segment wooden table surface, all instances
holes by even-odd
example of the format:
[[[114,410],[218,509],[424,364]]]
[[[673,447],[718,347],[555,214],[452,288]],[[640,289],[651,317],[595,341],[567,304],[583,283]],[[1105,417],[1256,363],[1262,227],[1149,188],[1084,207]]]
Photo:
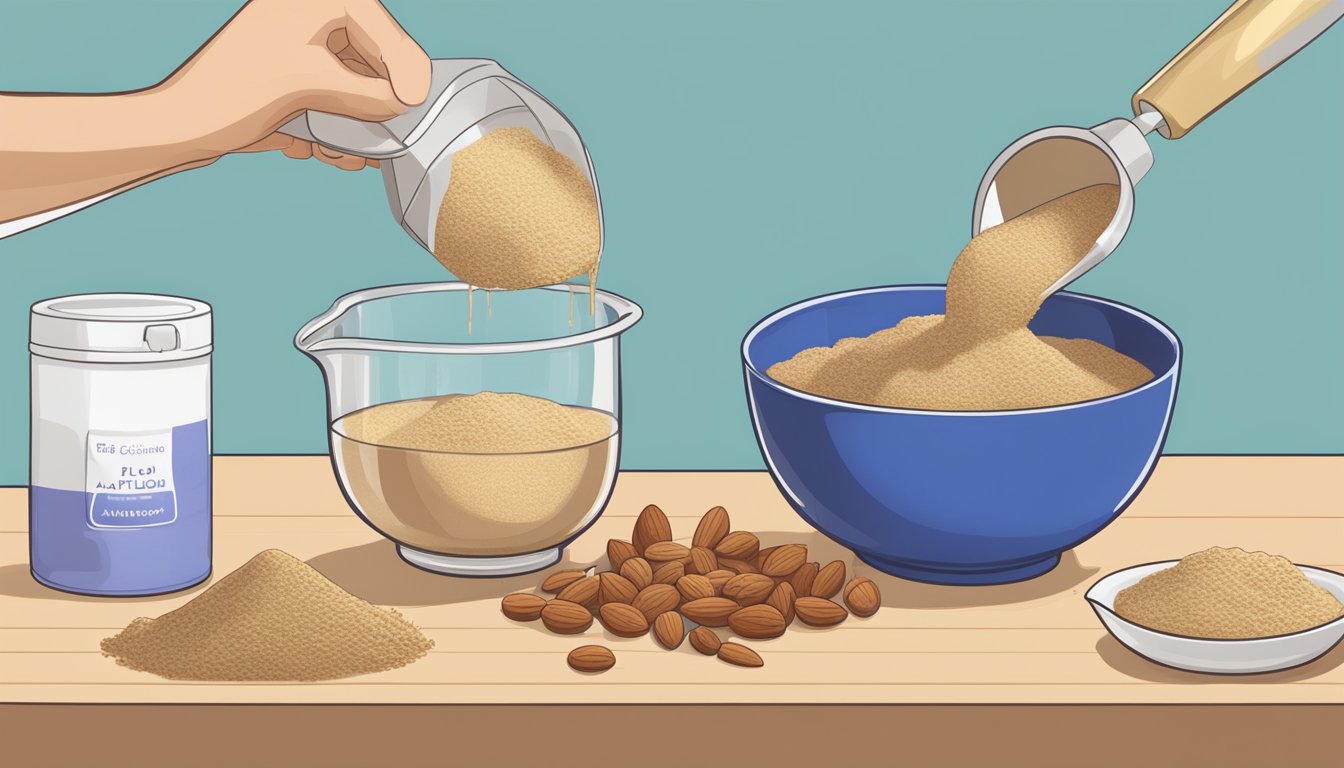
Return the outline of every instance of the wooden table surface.
[[[568,549],[566,563],[603,563],[607,538],[628,539],[635,515],[646,503],[657,503],[669,514],[676,539],[688,542],[698,516],[713,504],[727,506],[736,528],[758,531],[764,544],[806,542],[812,560],[840,559],[880,584],[884,605],[876,615],[824,631],[798,627],[777,640],[752,642],[767,662],[763,669],[738,669],[695,653],[687,644],[674,653],[659,649],[650,637],[624,641],[595,626],[583,636],[552,636],[538,624],[515,624],[499,614],[500,595],[536,586],[539,575],[496,580],[455,579],[422,572],[401,562],[390,544],[356,518],[340,495],[326,457],[217,457],[214,494],[216,579],[263,549],[279,547],[306,561],[354,595],[401,611],[437,642],[428,657],[399,670],[343,681],[306,684],[210,684],[170,681],[121,667],[99,653],[98,642],[139,616],[157,616],[180,605],[202,590],[144,599],[102,599],[57,593],[32,581],[28,571],[26,489],[0,488],[0,703],[337,705],[416,704],[463,705],[735,704],[784,705],[1055,705],[1061,711],[1072,705],[1268,705],[1344,703],[1344,645],[1309,666],[1257,677],[1211,677],[1162,668],[1129,652],[1106,634],[1081,595],[1101,575],[1132,564],[1172,558],[1213,545],[1263,549],[1301,562],[1344,571],[1344,457],[1164,457],[1138,500],[1110,527],[1066,556],[1055,570],[1032,581],[996,587],[939,587],[883,576],[805,525],[762,472],[622,472],[603,518]],[[567,651],[585,642],[605,643],[617,653],[617,667],[599,676],[579,675],[565,665]]]

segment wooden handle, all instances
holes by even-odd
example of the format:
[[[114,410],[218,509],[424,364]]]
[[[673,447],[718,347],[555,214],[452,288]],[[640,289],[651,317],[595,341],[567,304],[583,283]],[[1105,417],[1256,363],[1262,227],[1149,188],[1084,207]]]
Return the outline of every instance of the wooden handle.
[[[1170,61],[1133,95],[1134,114],[1158,111],[1166,124],[1159,129],[1164,137],[1178,139],[1231,99],[1307,45],[1344,14],[1344,0],[1237,0],[1212,24]]]

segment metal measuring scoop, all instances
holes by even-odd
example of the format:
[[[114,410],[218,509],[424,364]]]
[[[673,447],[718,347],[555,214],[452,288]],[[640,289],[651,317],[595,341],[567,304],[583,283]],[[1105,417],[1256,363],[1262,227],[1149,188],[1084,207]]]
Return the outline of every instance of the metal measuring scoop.
[[[1147,137],[1155,131],[1169,139],[1178,139],[1227,102],[1310,43],[1344,15],[1344,0],[1238,0],[1132,96],[1133,119],[1117,118],[1090,128],[1055,126],[1029,133],[1010,144],[990,165],[979,185],[973,211],[972,236],[1057,198],[1086,187],[1101,184],[1117,184],[1120,191],[1116,213],[1091,250],[1041,296],[1049,296],[1097,265],[1115,250],[1131,225],[1134,209],[1134,187],[1154,165]]]
[[[574,126],[555,106],[495,62],[487,59],[434,59],[429,94],[423,103],[386,122],[371,122],[315,111],[306,111],[281,127],[278,131],[350,155],[379,160],[391,210],[398,223],[422,247],[432,252],[437,214],[450,180],[453,155],[491,131],[509,127],[525,128],[554,149],[570,158],[587,176],[596,197],[601,236],[601,201],[594,169],[587,149]]]

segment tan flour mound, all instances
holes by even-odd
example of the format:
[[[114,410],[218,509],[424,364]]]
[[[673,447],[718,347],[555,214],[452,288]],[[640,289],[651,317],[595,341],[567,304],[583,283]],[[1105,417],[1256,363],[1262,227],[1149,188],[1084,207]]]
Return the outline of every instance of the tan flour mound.
[[[435,644],[395,611],[376,607],[342,590],[311,567],[279,549],[265,550],[181,607],[156,619],[138,618],[122,632],[101,642],[102,652],[124,666],[171,679],[219,681],[319,681],[372,673],[405,666],[425,655]]]
[[[470,395],[456,395],[384,404],[350,414],[342,420],[341,431],[352,439],[389,447],[428,451],[481,454],[506,454],[551,451],[592,444],[610,437],[613,432],[613,419],[607,414],[589,409],[562,405],[546,399],[513,393],[482,392]]]
[[[600,228],[595,193],[585,174],[571,159],[538,140],[528,129],[504,128],[490,132],[453,156],[449,186],[438,212],[433,249],[436,258],[463,281],[487,289],[520,289],[560,283],[586,273],[592,281],[600,249]]]
[[[981,233],[968,244],[952,267],[947,286],[947,314],[909,317],[896,326],[862,338],[846,338],[829,347],[813,347],[767,369],[767,375],[789,386],[829,398],[882,406],[960,411],[1043,407],[1104,397],[1136,387],[1151,379],[1153,374],[1137,361],[1091,340],[1034,336],[1027,326],[1041,304],[1040,295],[1084,255],[1113,216],[1118,199],[1118,186],[1101,185],[1074,192]]]
[[[484,392],[471,395],[452,395],[382,404],[347,415],[333,424],[333,457],[346,486],[364,514],[380,530],[401,542],[428,551],[477,556],[516,554],[552,546],[578,529],[602,494],[615,470],[618,424],[611,414],[520,394]]]
[[[1150,575],[1117,594],[1114,607],[1117,614],[1137,624],[1164,632],[1195,637],[1228,639],[1266,637],[1300,631],[1324,624],[1344,615],[1344,606],[1331,593],[1310,581],[1287,558],[1256,552],[1215,547],[1183,557],[1177,565]]]

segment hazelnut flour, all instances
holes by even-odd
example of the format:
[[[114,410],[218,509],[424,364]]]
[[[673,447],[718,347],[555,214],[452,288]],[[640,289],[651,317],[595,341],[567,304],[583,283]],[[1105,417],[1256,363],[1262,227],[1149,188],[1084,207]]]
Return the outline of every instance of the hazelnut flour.
[[[124,666],[171,679],[211,681],[315,681],[336,679],[400,668],[424,656],[435,644],[395,611],[374,606],[344,591],[313,568],[282,551],[273,549],[260,553],[184,605],[156,619],[138,618],[118,634],[101,641],[102,652]]]
[[[1215,547],[1183,557],[1176,566],[1151,574],[1116,595],[1114,607],[1117,614],[1137,624],[1160,631],[1199,638],[1242,639],[1282,635],[1316,627],[1344,615],[1344,606],[1328,591],[1308,580],[1296,566],[1284,557],[1232,548]]]
[[[1143,384],[1154,375],[1143,364],[1092,340],[1036,336],[1026,327],[1041,305],[1041,295],[1088,251],[1115,214],[1119,193],[1117,185],[1085,187],[976,235],[955,261],[947,281],[946,314],[909,317],[896,326],[862,338],[844,338],[831,347],[811,347],[766,370],[770,377],[786,385],[829,398],[882,406],[961,411],[1043,407],[1109,396]]]

